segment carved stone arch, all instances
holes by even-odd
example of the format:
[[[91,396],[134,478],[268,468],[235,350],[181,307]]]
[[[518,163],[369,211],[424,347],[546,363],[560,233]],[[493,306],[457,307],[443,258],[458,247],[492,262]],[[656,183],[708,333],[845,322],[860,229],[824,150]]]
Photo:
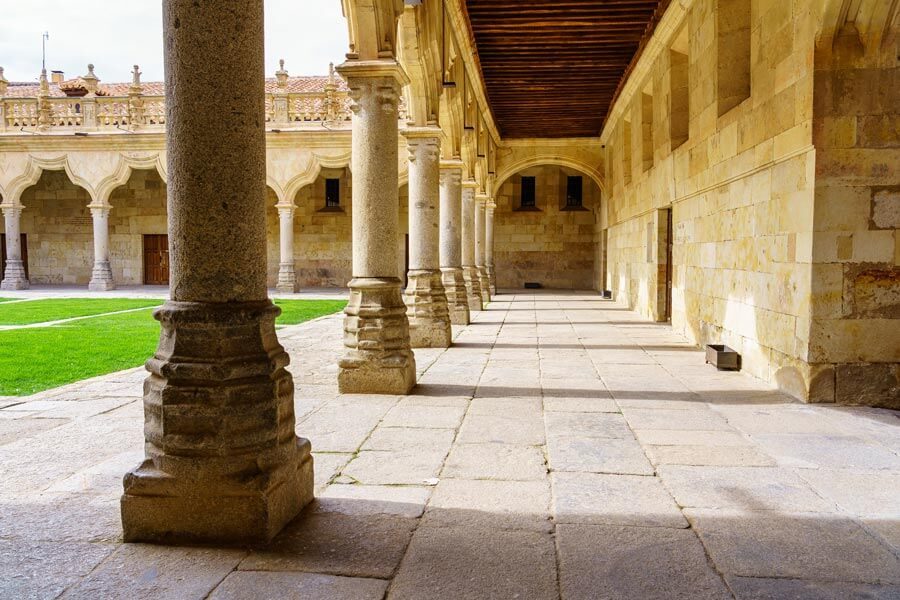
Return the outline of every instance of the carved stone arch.
[[[370,61],[396,58],[397,46],[397,22],[403,11],[403,0],[342,0],[343,13],[348,22],[349,42],[350,50],[347,55],[348,60]]]
[[[871,55],[884,49],[896,39],[900,20],[900,0],[823,0],[817,37],[817,52],[829,58],[834,45],[844,32],[851,31],[857,36],[862,52]]]
[[[21,195],[28,188],[36,184],[45,170],[64,170],[71,181],[77,185],[72,174],[68,168],[65,154],[57,155],[20,155],[18,164],[8,168],[5,182],[1,182],[4,193],[4,205],[21,207]]]
[[[492,190],[493,195],[497,194],[501,186],[511,177],[521,171],[535,166],[546,165],[555,165],[570,168],[583,173],[596,183],[605,197],[607,193],[606,186],[601,171],[592,165],[575,159],[549,155],[537,156],[525,158],[498,168],[498,172],[494,179]]]
[[[116,188],[126,184],[132,175],[134,170],[156,170],[165,182],[165,178],[161,166],[160,152],[147,153],[133,152],[118,154],[116,164],[112,171],[105,175],[100,175],[97,181],[93,184],[96,194],[93,198],[92,206],[100,208],[110,206],[109,199]]]
[[[418,6],[407,6],[400,20],[398,33],[399,47],[398,58],[410,81],[405,90],[408,118],[409,122],[417,126],[425,126],[432,123],[439,118],[440,80],[439,67],[435,68],[429,40],[431,36],[427,13],[423,4]]]

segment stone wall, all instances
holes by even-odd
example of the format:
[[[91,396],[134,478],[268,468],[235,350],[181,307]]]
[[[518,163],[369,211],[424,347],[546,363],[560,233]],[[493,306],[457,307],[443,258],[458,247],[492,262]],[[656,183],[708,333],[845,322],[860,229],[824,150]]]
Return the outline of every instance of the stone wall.
[[[135,170],[126,184],[114,190],[109,200],[112,207],[109,218],[110,260],[114,280],[117,285],[143,285],[143,236],[149,234],[167,234],[166,197],[166,185],[155,170]]]
[[[526,169],[514,175],[501,185],[497,194],[494,221],[494,262],[498,288],[521,289],[526,282],[535,282],[552,289],[594,289],[596,279],[595,210],[599,208],[600,189],[592,179],[575,170],[563,167],[545,165]],[[571,176],[583,176],[583,210],[565,210],[566,194],[566,177]],[[535,176],[537,210],[520,210],[521,176]]]
[[[53,284],[86,285],[90,279],[93,261],[92,220],[90,211],[87,207],[91,200],[88,192],[72,183],[64,171],[44,171],[35,185],[30,187],[22,194],[21,201],[25,208],[21,217],[21,231],[26,234],[30,281],[34,284]]]
[[[900,93],[900,68],[895,45],[881,44],[868,48],[855,25],[847,22],[830,43],[822,45],[816,52],[813,138],[816,149],[816,169],[812,259],[813,293],[809,359],[815,371],[810,395],[814,400],[872,404],[900,408]]]
[[[657,34],[663,48],[646,54],[634,72],[603,135],[607,150],[607,183],[612,192],[608,207],[608,283],[617,295],[651,320],[664,317],[664,269],[660,263],[665,243],[661,209],[672,208],[673,238],[672,326],[698,344],[725,343],[742,353],[744,370],[766,380],[778,382],[797,396],[807,397],[809,374],[806,353],[809,343],[815,152],[812,146],[813,48],[816,20],[809,18],[812,0],[773,2],[734,0],[724,3],[731,10],[746,9],[753,19],[747,23],[717,11],[717,0],[699,0],[672,7]],[[718,88],[719,50],[731,65],[727,90]],[[749,97],[742,98],[744,84],[752,82]],[[750,82],[740,82],[741,73],[749,74]]]

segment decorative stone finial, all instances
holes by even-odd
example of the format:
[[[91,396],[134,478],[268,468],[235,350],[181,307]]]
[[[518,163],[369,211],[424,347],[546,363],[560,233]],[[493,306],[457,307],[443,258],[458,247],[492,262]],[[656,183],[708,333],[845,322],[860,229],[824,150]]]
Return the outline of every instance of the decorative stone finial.
[[[277,86],[280,91],[284,92],[287,88],[287,83],[289,74],[284,67],[285,62],[284,59],[279,59],[279,70],[276,71],[275,76],[276,74]]]
[[[325,89],[326,92],[332,92],[336,89],[335,72],[334,64],[332,61],[329,65],[329,73],[328,78]]]
[[[45,96],[49,96],[49,82],[47,76],[47,72],[45,68],[40,71],[39,84],[40,95]]]
[[[4,76],[4,68],[0,65],[0,97],[6,94],[8,83]]]
[[[134,65],[132,73],[132,82],[129,89],[130,93],[135,94],[142,94],[141,73],[139,69],[139,65]]]
[[[84,86],[90,96],[96,95],[99,88],[100,79],[94,73],[94,64],[88,64],[88,73],[80,78],[84,81]]]

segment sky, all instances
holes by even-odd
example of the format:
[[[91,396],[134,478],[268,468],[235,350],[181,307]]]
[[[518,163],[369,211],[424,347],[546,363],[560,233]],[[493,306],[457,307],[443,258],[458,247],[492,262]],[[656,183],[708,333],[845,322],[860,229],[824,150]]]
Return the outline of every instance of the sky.
[[[47,70],[63,70],[67,79],[87,73],[87,63],[94,63],[96,75],[104,82],[130,82],[132,65],[139,64],[143,81],[162,81],[163,74],[161,0],[28,0],[16,2],[3,2],[3,17],[0,21],[0,64],[5,70],[5,78],[10,81],[37,81],[40,72],[42,31],[50,32],[47,44]],[[346,22],[342,15],[340,0],[265,0],[266,22],[266,74],[273,77],[280,57],[285,59],[285,67],[291,75],[327,75],[329,62],[341,63],[347,50],[348,38]]]

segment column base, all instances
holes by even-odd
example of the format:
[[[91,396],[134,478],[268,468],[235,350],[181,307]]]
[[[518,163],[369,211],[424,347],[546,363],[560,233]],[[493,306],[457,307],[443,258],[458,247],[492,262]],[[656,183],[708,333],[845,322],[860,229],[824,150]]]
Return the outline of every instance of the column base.
[[[280,293],[296,293],[300,290],[297,281],[293,263],[281,263],[279,269],[278,277],[276,285],[276,291]]]
[[[479,275],[476,266],[463,266],[464,279],[467,290],[467,299],[470,312],[483,310],[483,305]]]
[[[489,293],[491,297],[496,296],[496,279],[495,272],[493,266],[488,265],[486,268],[489,284]]]
[[[21,260],[15,260],[9,259],[6,264],[4,279],[0,283],[0,289],[9,291],[29,289],[30,285],[25,273],[24,267]]]
[[[447,299],[441,278],[441,271],[436,270],[425,270],[409,271],[407,289],[404,297],[409,323],[411,348],[445,348],[450,346],[452,339],[451,323]]]
[[[477,268],[480,285],[482,301],[488,304],[491,300],[490,291],[490,280],[487,273],[486,267],[482,266],[478,266]]]
[[[470,322],[470,317],[467,294],[467,290],[462,268],[457,267],[453,268],[442,268],[441,273],[449,310],[451,323],[457,325],[468,325]]]
[[[153,314],[163,324],[158,351],[146,364],[151,374],[144,384],[146,459],[125,476],[121,510],[125,542],[245,544],[269,542],[313,497],[313,472],[309,441],[296,437],[293,403],[293,379],[285,368],[289,361],[275,334],[274,321],[280,310],[267,301],[230,304],[168,302]]]
[[[113,280],[110,266],[108,262],[104,262],[95,265],[92,272],[92,277],[88,285],[89,291],[105,291],[114,290],[116,286]]]
[[[416,385],[415,358],[410,348],[409,323],[401,293],[401,281],[397,278],[355,278],[349,282],[350,296],[345,312],[344,327],[344,342],[347,352],[339,362],[338,386],[341,393],[367,393],[405,395]]]

